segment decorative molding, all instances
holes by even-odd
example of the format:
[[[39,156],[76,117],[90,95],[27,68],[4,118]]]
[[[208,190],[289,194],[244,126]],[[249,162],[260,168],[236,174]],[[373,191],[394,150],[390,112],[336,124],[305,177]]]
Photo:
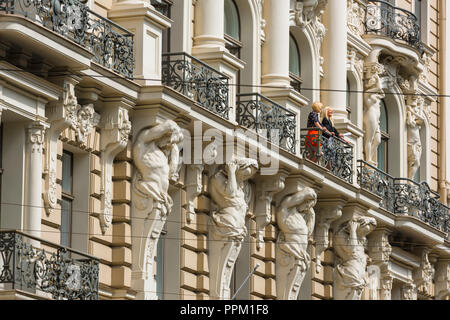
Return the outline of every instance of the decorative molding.
[[[310,266],[311,259],[307,251],[309,239],[314,229],[315,219],[315,212],[313,208],[317,200],[317,194],[311,187],[304,187],[293,194],[285,196],[278,207],[276,215],[278,226],[280,230],[277,241],[276,248],[276,268],[277,298],[281,300],[297,300],[301,285],[306,273]]]
[[[256,244],[257,250],[260,250],[264,242],[263,237],[264,228],[271,222],[271,212],[273,196],[284,189],[284,182],[289,173],[281,169],[278,174],[271,176],[259,176],[255,178],[256,190],[256,199],[254,212],[256,223]]]
[[[205,165],[199,164],[191,164],[186,166],[186,179],[185,183],[186,193],[186,202],[187,200],[186,209],[186,222],[189,223],[191,222],[194,215],[195,215],[194,202],[195,198],[202,192],[203,185],[202,180],[202,173]]]
[[[355,49],[351,48],[347,50],[347,59],[348,69],[353,70],[354,70],[360,75],[361,79],[363,78],[364,70],[364,63],[363,59],[358,53]]]
[[[230,284],[233,268],[241,249],[242,243],[247,233],[245,223],[248,207],[248,193],[245,186],[247,182],[256,172],[258,168],[258,164],[256,160],[247,158],[235,158],[225,165],[218,167],[216,172],[212,174],[209,183],[209,189],[212,200],[212,208],[210,218],[208,241],[209,251],[210,287],[210,299],[230,299]]]
[[[350,32],[355,35],[359,37],[365,33],[364,19],[365,13],[365,9],[359,1],[353,0],[347,0],[347,26]]]
[[[101,229],[104,234],[111,225],[113,214],[112,200],[113,194],[113,185],[112,181],[113,171],[113,163],[115,156],[126,147],[131,129],[131,123],[128,117],[128,110],[120,106],[109,107],[105,106],[102,116],[100,148],[101,152],[101,174],[101,211],[99,215]]]
[[[179,158],[178,144],[184,137],[178,125],[173,120],[167,120],[152,127],[142,129],[136,137],[132,150],[132,154],[136,170],[132,184],[133,197],[132,216],[132,243],[133,247],[132,258],[132,288],[137,291],[137,299],[156,299],[156,286],[153,280],[153,263],[159,238],[168,215],[171,211],[173,200],[168,194],[169,184],[169,177],[174,174],[173,170],[178,168]]]
[[[296,25],[303,28],[307,26],[312,23],[317,23],[322,15],[327,4],[328,0],[298,0],[295,2],[294,13],[295,21]]]
[[[409,282],[404,284],[401,290],[402,300],[417,300],[417,289],[416,285],[412,282]]]
[[[436,269],[435,276],[435,296],[437,300],[444,300],[450,296],[450,260],[438,260],[435,265],[435,271]]]
[[[35,153],[42,154],[43,147],[44,141],[45,127],[41,124],[37,122],[33,122],[26,130],[27,130],[27,141],[31,148],[31,150],[30,148],[31,153]]]
[[[333,245],[337,260],[337,264],[334,273],[334,298],[337,300],[360,300],[363,290],[367,286],[366,273],[366,264],[367,264],[365,252],[366,235],[370,233],[376,226],[376,219],[369,217],[361,216],[357,214],[353,214],[350,218],[345,219],[341,221],[335,231],[333,239]]]
[[[332,222],[336,220],[342,216],[342,209],[346,202],[346,199],[321,199],[318,203],[315,208],[317,213],[315,229],[314,236],[315,246],[316,270],[317,274],[321,269],[322,267],[320,255],[328,248],[329,244],[329,232]]]
[[[75,85],[78,83],[79,79],[71,77],[62,80],[64,89],[62,98],[57,102],[49,104],[46,110],[46,115],[50,124],[49,128],[46,135],[46,155],[44,166],[44,177],[45,181],[44,196],[44,204],[47,215],[51,215],[57,208],[57,201],[58,197],[57,192],[57,149],[58,139],[62,131],[71,126],[75,126],[77,122],[77,112],[80,106],[75,95]]]
[[[419,268],[415,270],[413,275],[414,281],[414,285],[415,283],[417,289],[421,288],[426,295],[431,295],[430,289],[433,284],[434,274],[435,276],[435,270],[431,263],[430,264],[429,255],[431,251],[429,248],[422,248],[421,253],[421,263]]]
[[[371,260],[371,265],[375,265],[379,267],[380,271],[380,282],[379,295],[378,293],[379,300],[391,300],[391,294],[393,277],[389,268],[389,263],[392,251],[392,248],[389,242],[388,238],[391,231],[387,229],[382,228],[372,231],[369,237],[369,244],[368,253]]]
[[[77,112],[77,119],[76,123],[72,123],[72,128],[75,130],[77,139],[81,146],[85,146],[87,142],[87,138],[93,128],[99,124],[100,120],[100,115],[95,112],[94,106],[91,102],[90,104],[84,105],[79,108]]]

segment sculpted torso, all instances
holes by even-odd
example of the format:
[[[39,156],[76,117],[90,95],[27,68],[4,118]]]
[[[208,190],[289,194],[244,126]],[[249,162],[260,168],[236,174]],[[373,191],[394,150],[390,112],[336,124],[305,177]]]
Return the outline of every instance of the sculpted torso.
[[[140,159],[143,165],[139,166],[140,172],[142,176],[142,180],[156,188],[156,190],[161,190],[167,192],[169,184],[168,175],[169,177],[169,166],[167,161],[167,157],[165,153],[159,149],[155,142],[152,142],[148,144],[141,142],[136,148],[134,158]]]

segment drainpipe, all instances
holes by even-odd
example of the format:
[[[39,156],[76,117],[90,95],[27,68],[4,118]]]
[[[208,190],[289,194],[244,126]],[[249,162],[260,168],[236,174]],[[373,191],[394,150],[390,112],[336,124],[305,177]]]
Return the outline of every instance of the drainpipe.
[[[440,122],[439,124],[441,136],[440,143],[440,168],[439,173],[440,195],[441,202],[447,205],[447,197],[448,193],[446,181],[447,169],[447,153],[446,143],[447,129],[446,116],[447,97],[440,97]],[[440,80],[440,93],[448,94],[447,89],[447,78],[446,43],[446,29],[447,25],[446,16],[446,0],[440,0],[439,21],[439,60],[441,69]]]

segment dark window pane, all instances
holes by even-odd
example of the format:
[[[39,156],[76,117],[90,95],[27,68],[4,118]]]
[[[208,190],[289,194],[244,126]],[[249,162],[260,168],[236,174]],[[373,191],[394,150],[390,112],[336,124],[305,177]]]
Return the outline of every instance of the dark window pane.
[[[62,156],[62,191],[65,193],[71,194],[72,192],[72,179],[73,175],[72,172],[73,154],[72,154],[68,152],[64,152]]]
[[[381,100],[380,107],[380,130],[385,133],[388,133],[388,125],[387,112],[385,102],[384,100]]]
[[[63,197],[61,203],[61,227],[60,231],[61,233],[60,243],[63,247],[64,246],[70,247],[71,243],[71,230],[72,208],[72,202],[70,199]]]
[[[155,258],[156,262],[156,273],[155,277],[156,283],[156,295],[161,301],[163,298],[163,293],[164,285],[163,287],[164,275],[164,237],[162,234],[157,245],[157,253]]]
[[[224,3],[224,30],[225,34],[226,34],[237,40],[240,40],[240,32],[239,17],[237,9],[235,4],[234,1],[230,0],[225,0]]]
[[[385,140],[383,139],[378,147],[377,151],[377,155],[378,169],[383,170],[381,171],[387,172],[387,140]]]
[[[298,48],[297,44],[295,40],[292,36],[290,36],[289,51],[289,71],[295,75],[299,77],[300,77],[301,64],[299,51]]]

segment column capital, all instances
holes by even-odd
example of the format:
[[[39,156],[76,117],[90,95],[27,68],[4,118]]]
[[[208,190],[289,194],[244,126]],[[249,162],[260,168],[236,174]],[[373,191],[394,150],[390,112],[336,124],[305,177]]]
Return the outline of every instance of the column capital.
[[[27,141],[31,146],[31,153],[35,153],[35,152],[43,154],[42,153],[42,149],[44,141],[45,127],[41,123],[37,122],[33,122],[33,123],[29,125],[26,129],[27,135]]]

